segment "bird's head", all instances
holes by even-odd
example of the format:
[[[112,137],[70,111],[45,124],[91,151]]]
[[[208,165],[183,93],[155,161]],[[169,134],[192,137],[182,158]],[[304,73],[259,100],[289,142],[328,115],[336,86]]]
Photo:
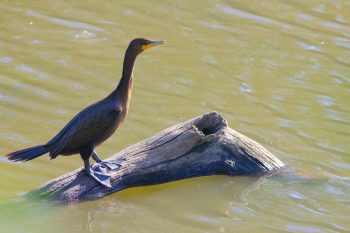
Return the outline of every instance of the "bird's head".
[[[165,41],[159,40],[151,40],[143,38],[137,38],[133,40],[132,40],[129,45],[128,50],[133,53],[137,55],[141,53],[146,50],[155,46],[161,45],[166,43]]]

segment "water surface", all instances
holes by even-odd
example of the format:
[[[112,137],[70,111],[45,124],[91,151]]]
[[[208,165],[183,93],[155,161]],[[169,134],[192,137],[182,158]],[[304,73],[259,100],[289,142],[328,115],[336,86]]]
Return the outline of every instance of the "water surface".
[[[156,186],[126,190],[97,201],[63,206],[47,203],[28,203],[20,200],[23,194],[51,179],[83,165],[78,155],[49,161],[47,156],[22,164],[12,164],[0,155],[0,232],[220,232],[350,232],[350,184],[348,180],[350,173],[349,145],[350,127],[350,2],[337,0],[301,1],[227,1],[221,0],[199,1],[106,1],[90,0],[69,2],[57,1],[1,1],[0,6],[1,21],[0,30],[0,154],[46,142],[53,136],[81,109],[105,96],[115,88],[120,77],[124,50],[131,39],[141,36],[166,40],[169,45],[149,50],[138,59],[135,71],[135,83],[130,111],[126,122],[115,135],[97,149],[102,157],[106,157],[167,127],[210,111],[218,111],[227,119],[231,127],[261,143],[289,166],[304,171],[311,179],[300,179],[296,177],[268,178],[229,177],[219,176],[195,179]]]

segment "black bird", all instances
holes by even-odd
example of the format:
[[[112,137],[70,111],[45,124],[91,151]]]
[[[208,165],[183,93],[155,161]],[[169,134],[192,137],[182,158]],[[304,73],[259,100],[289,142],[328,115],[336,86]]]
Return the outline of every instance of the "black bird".
[[[104,186],[111,187],[109,176],[106,172],[120,167],[118,163],[104,162],[96,153],[94,149],[112,135],[124,120],[127,114],[131,96],[133,79],[133,69],[137,56],[144,51],[150,48],[159,45],[166,43],[163,41],[155,41],[142,38],[138,38],[131,41],[125,53],[123,67],[122,76],[116,89],[105,98],[89,106],[76,115],[57,135],[44,145],[40,145],[17,151],[8,154],[8,159],[14,161],[27,161],[38,157],[48,152],[51,159],[53,159],[60,155],[66,156],[79,153],[84,162],[85,171],[96,180]],[[103,169],[96,170],[91,168],[89,160],[91,156]]]

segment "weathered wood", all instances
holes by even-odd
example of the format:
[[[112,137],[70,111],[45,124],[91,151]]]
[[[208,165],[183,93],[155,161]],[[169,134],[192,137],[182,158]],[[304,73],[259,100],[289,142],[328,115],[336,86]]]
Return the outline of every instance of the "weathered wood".
[[[81,201],[99,198],[130,187],[158,184],[193,177],[221,174],[226,175],[243,175],[264,174],[281,169],[285,165],[260,144],[228,127],[225,119],[216,112],[212,112],[166,129],[156,135],[127,148],[107,160],[123,159],[121,168],[110,173],[113,188],[104,187],[89,177],[80,169],[74,171],[50,181],[28,195],[42,198],[47,198],[60,201]]]

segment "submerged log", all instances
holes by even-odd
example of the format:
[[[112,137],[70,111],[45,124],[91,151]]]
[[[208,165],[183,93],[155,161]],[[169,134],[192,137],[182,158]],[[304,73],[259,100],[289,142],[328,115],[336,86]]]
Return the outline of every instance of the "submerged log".
[[[120,169],[110,173],[112,188],[104,187],[89,177],[81,168],[52,180],[28,194],[30,197],[43,198],[65,202],[90,200],[103,197],[126,188],[158,184],[193,177],[213,175],[259,175],[274,172],[285,165],[260,144],[228,127],[226,120],[215,111],[163,130],[154,136],[129,147],[114,155],[106,160],[123,160],[122,165]]]

